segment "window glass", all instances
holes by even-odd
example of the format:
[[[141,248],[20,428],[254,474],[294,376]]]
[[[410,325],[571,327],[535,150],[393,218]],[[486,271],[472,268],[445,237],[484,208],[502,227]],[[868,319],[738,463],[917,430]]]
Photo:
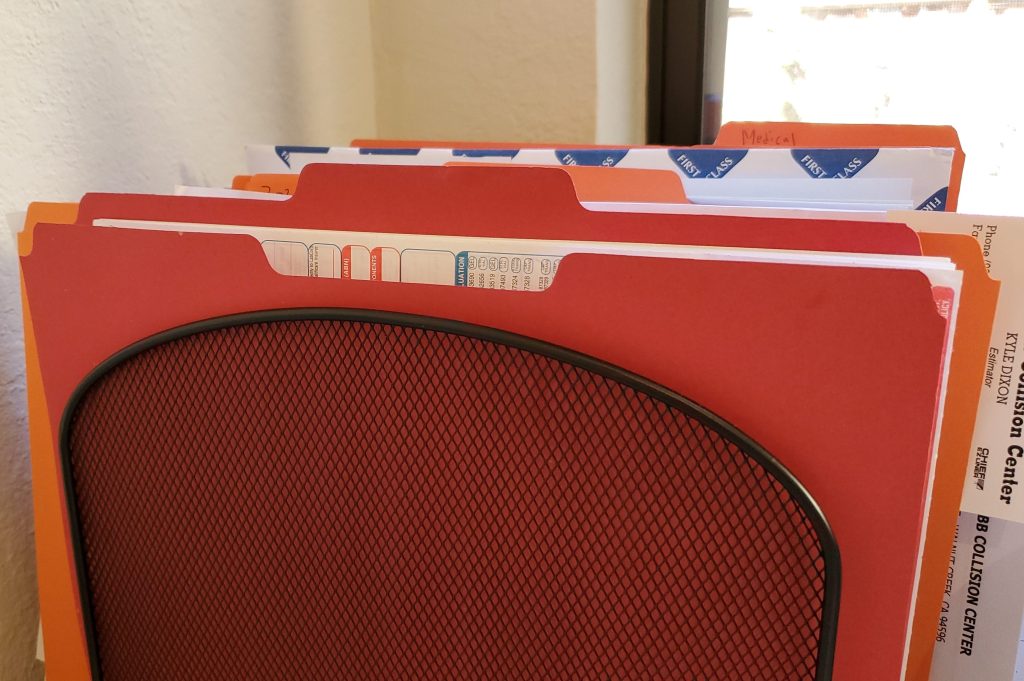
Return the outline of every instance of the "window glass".
[[[722,120],[779,120],[816,122],[950,124],[958,130],[967,158],[959,208],[960,212],[1024,215],[1024,76],[1024,0],[933,0],[894,2],[783,0],[728,0],[728,14]]]

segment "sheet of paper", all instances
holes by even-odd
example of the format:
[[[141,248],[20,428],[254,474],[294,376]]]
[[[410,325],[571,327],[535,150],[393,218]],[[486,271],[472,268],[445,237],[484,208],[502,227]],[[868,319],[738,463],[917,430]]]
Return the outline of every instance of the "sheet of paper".
[[[796,179],[736,178],[724,182],[717,179],[695,178],[684,181],[688,197],[694,204],[712,206],[762,206],[766,207],[847,210],[869,210],[873,211],[914,209],[913,182],[910,178],[866,178],[857,182],[842,181],[834,178],[824,181],[813,179]]]
[[[771,148],[735,149],[722,148],[546,149],[479,150],[430,148],[416,149],[372,149],[345,147],[250,146],[246,151],[250,173],[280,173],[297,172],[308,163],[364,163],[414,165],[442,165],[453,162],[499,163],[550,166],[581,165],[672,170],[682,179],[688,200],[695,203],[725,202],[734,205],[738,195],[744,196],[745,205],[802,206],[822,206],[823,194],[835,194],[837,204],[874,210],[892,209],[895,202],[920,210],[945,210],[954,150],[941,148],[819,149]],[[910,193],[907,197],[904,187],[908,180]],[[739,181],[743,189],[729,187]]]
[[[582,202],[583,207],[595,212],[622,212],[656,214],[721,215],[745,217],[799,218],[829,220],[853,220],[877,222],[884,222],[888,220],[888,211],[873,211],[833,208],[793,207],[757,207],[734,205],[712,205],[669,203],[592,202]]]
[[[215,187],[205,187],[186,185],[176,185],[174,191],[174,195],[179,196],[186,196],[216,198],[235,198],[273,200],[287,200],[290,196],[278,194],[235,189]]]
[[[1023,614],[1021,600],[1006,588],[1019,590],[1021,566],[1024,562],[1024,524],[991,517],[961,512],[955,545],[951,556],[942,613],[937,631],[931,681],[958,681],[980,679],[995,681],[1013,679],[1020,637],[1020,625]]]
[[[24,210],[19,212],[12,212],[5,215],[6,224],[11,234],[15,235],[20,232],[24,224],[27,213]]]
[[[397,281],[529,291],[542,291],[550,285],[561,259],[572,253],[597,253],[640,256],[835,266],[872,267],[918,270],[926,274],[933,285],[959,290],[961,275],[949,259],[927,257],[651,244],[598,242],[580,242],[337,231],[172,222],[106,219],[93,221],[95,226],[157,230],[248,234],[261,243],[272,267],[281,274],[292,276],[319,276],[374,279],[375,254],[394,253],[399,266],[390,270]],[[327,265],[340,256],[340,274]],[[364,270],[360,264],[366,258],[370,270]],[[355,276],[364,271],[370,272],[365,276]]]

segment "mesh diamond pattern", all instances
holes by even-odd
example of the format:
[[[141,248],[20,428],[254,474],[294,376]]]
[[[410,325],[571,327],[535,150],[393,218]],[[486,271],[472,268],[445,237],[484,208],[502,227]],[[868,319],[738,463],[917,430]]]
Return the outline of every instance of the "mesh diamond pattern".
[[[87,391],[70,422],[69,451],[99,663],[107,681],[270,679],[813,679],[822,617],[825,559],[813,527],[786,489],[733,443],[682,411],[626,385],[566,362],[508,345],[450,333],[382,323],[335,320],[297,320],[256,323],[203,332],[158,345],[116,366]]]

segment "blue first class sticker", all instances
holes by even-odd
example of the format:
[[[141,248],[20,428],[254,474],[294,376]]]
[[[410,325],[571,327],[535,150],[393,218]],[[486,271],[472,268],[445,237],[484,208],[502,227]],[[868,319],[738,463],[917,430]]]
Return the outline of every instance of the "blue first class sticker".
[[[946,205],[948,197],[948,187],[943,187],[930,196],[929,198],[916,208],[916,210],[931,211],[937,211],[941,212],[946,210]]]
[[[452,155],[455,156],[470,158],[484,158],[493,157],[514,158],[519,153],[519,149],[452,149]]]
[[[719,179],[726,176],[747,154],[748,150],[740,149],[716,149],[710,148],[700,149],[679,148],[668,150],[669,157],[685,176],[696,179]]]
[[[619,163],[628,153],[627,149],[570,149],[566,150],[556,150],[556,155],[561,165],[570,166],[576,165],[583,166],[597,166],[612,167]]]
[[[398,156],[413,156],[418,154],[421,149],[415,148],[359,148],[359,155],[375,155]]]
[[[791,154],[793,158],[808,175],[813,178],[847,179],[853,177],[865,168],[879,153],[879,149],[792,149]]]
[[[291,168],[290,160],[291,154],[295,153],[312,154],[327,154],[329,151],[329,147],[303,146],[275,146],[275,153],[282,161],[286,167]]]

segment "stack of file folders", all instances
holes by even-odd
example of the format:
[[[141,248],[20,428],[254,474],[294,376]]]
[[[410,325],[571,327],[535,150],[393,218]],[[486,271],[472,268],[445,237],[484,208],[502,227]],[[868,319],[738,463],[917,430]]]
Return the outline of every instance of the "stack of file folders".
[[[730,123],[713,146],[681,148],[357,140],[349,147],[254,146],[247,149],[248,171],[227,188],[178,186],[164,195],[86,193],[77,203],[32,203],[19,227],[41,616],[48,679],[407,678],[601,678],[913,680],[1012,679],[1024,609],[1024,494],[1016,471],[1024,458],[1024,219],[956,214],[964,153],[948,127]]]

